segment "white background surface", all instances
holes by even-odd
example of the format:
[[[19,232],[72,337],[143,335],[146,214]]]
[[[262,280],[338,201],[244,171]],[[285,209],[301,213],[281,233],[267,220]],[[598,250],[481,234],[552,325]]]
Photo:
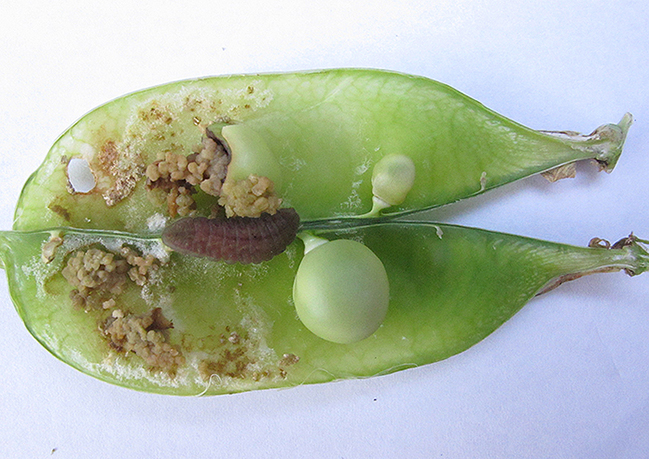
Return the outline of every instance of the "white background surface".
[[[0,203],[0,228],[9,230],[20,189],[60,133],[85,112],[121,94],[172,80],[216,74],[297,70],[333,67],[376,67],[423,75],[450,84],[501,113],[533,128],[589,132],[602,123],[615,122],[628,110],[637,118],[617,169],[610,175],[596,173],[593,164],[580,165],[578,178],[550,185],[538,176],[434,213],[436,219],[582,245],[595,235],[614,241],[632,232],[649,239],[649,10],[646,1],[571,1],[517,2],[462,0],[394,1],[161,1],[113,2],[2,2],[0,9],[0,179],[4,185]],[[440,363],[387,376],[304,387],[209,398],[176,398],[133,392],[86,377],[52,357],[31,338],[10,303],[5,281],[0,282],[0,341],[0,455],[10,458],[209,458],[213,457],[400,458],[646,458],[649,454],[649,273],[633,279],[619,273],[585,278],[535,300],[489,338],[463,354]]]

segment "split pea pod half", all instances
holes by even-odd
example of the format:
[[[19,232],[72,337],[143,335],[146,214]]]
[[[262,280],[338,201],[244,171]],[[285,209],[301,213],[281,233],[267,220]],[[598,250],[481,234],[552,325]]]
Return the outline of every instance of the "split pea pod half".
[[[15,307],[33,336],[57,357],[87,374],[133,389],[176,395],[217,394],[373,375],[438,361],[469,348],[501,325],[533,297],[571,279],[595,272],[622,271],[639,275],[649,264],[643,241],[631,236],[615,244],[580,248],[487,231],[417,220],[402,222],[394,217],[454,202],[535,173],[546,172],[557,178],[571,174],[570,166],[581,159],[593,159],[607,172],[616,164],[632,119],[627,113],[618,124],[604,125],[588,135],[534,131],[507,119],[445,85],[428,79],[383,71],[343,69],[304,73],[231,76],[177,82],[124,96],[94,110],[78,121],[56,141],[40,168],[30,177],[18,202],[13,231],[0,232],[0,254]]]
[[[130,94],[107,103],[84,116],[56,141],[39,170],[31,177],[20,199],[14,229],[30,230],[61,226],[142,232],[149,230],[148,221],[153,215],[175,213],[174,205],[153,205],[145,182],[150,164],[165,159],[175,168],[178,156],[189,156],[208,132],[226,148],[230,165],[225,181],[231,186],[253,174],[270,178],[285,207],[293,207],[303,221],[367,214],[373,207],[372,179],[378,163],[386,157],[399,157],[412,164],[411,189],[387,213],[411,212],[454,202],[536,173],[556,170],[580,160],[593,159],[606,171],[614,169],[633,118],[627,113],[618,124],[607,124],[584,136],[573,132],[551,133],[529,129],[498,114],[448,86],[426,78],[373,70],[344,69],[305,73],[230,76],[181,81]],[[207,186],[197,186],[194,182],[207,180],[210,171],[192,175],[190,198],[184,190],[178,200],[195,201],[198,212],[207,215],[216,198]],[[86,164],[90,185],[78,188],[68,177],[70,165]],[[158,193],[172,186],[164,175],[152,182]]]
[[[370,337],[346,345],[318,337],[299,320],[292,299],[294,279],[302,258],[301,242],[263,265],[230,264],[188,256],[167,256],[159,239],[116,233],[64,229],[47,231],[2,233],[0,240],[1,253],[15,306],[32,334],[57,357],[76,368],[102,380],[138,390],[177,395],[218,394],[376,375],[442,360],[473,346],[505,322],[538,293],[571,278],[590,273],[622,270],[638,275],[649,267],[649,255],[638,240],[628,238],[616,248],[581,248],[470,228],[429,223],[389,222],[322,233],[331,243],[360,241],[382,261],[389,281],[390,303],[382,325]],[[88,247],[117,254],[124,246],[159,259],[159,267],[143,287],[127,279],[121,292],[95,306],[78,304],[69,299],[72,287],[61,271],[78,252],[88,253]],[[42,262],[42,246],[56,233],[63,241],[51,263]],[[386,287],[381,282],[368,288],[379,291]],[[101,304],[112,299],[117,303],[105,309]]]

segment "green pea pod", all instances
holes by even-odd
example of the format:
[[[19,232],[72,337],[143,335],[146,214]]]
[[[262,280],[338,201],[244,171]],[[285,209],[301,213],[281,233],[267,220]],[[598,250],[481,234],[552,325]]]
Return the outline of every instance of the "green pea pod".
[[[404,201],[390,208],[392,213],[410,212],[453,202],[521,178],[589,158],[598,161],[603,169],[611,171],[619,156],[632,118],[627,113],[619,124],[604,125],[585,137],[572,132],[550,133],[532,130],[494,113],[476,101],[443,84],[424,78],[373,70],[343,69],[307,73],[231,76],[182,81],[140,91],[105,104],[83,117],[57,140],[40,168],[30,179],[23,192],[17,209],[14,229],[31,230],[62,226],[147,232],[153,215],[168,215],[165,205],[152,206],[143,179],[146,167],[166,152],[188,155],[209,128],[231,148],[232,161],[229,173],[235,180],[251,173],[271,177],[286,207],[294,207],[304,221],[365,214],[372,208],[372,177],[374,166],[385,156],[398,155],[409,157],[414,165],[414,182]],[[85,159],[96,182],[87,190],[76,187],[67,176],[71,159]],[[206,208],[217,199],[198,191],[199,208]]]
[[[178,395],[217,394],[373,375],[441,360],[469,348],[497,328],[537,294],[583,274],[618,270],[638,275],[648,267],[649,256],[638,239],[630,236],[611,248],[579,248],[486,231],[426,222],[397,222],[392,217],[453,202],[535,173],[561,169],[582,159],[594,159],[608,172],[615,166],[632,119],[626,114],[620,123],[600,127],[589,135],[538,132],[515,124],[447,86],[424,78],[371,70],[332,70],[309,73],[219,77],[173,83],[121,97],[86,115],[57,140],[40,168],[29,178],[16,209],[14,231],[0,232],[0,254],[16,309],[35,338],[59,358],[82,371],[106,381],[139,390]],[[342,249],[372,263],[364,268],[368,284],[345,283],[355,296],[377,284],[375,297],[364,297],[352,314],[339,306],[319,317],[327,301],[313,301],[311,290],[326,284],[311,276],[341,269]],[[168,221],[182,208],[196,216],[207,216],[246,179],[255,200],[249,208],[280,203],[284,209],[254,217]],[[328,239],[350,239],[356,243],[331,244],[300,271],[305,246],[288,233],[298,229]],[[350,317],[362,322],[364,315],[373,317],[360,328],[327,329]],[[229,261],[255,260],[248,266],[193,256],[218,254]],[[318,258],[334,264],[319,270]],[[383,218],[363,218],[386,210]],[[168,192],[166,204],[156,193]],[[373,311],[374,298],[382,305]]]
[[[613,248],[581,248],[493,232],[441,224],[393,221],[357,227],[330,229],[320,234],[330,239],[342,238],[360,240],[383,261],[390,283],[390,304],[386,319],[373,336],[352,344],[336,344],[316,337],[298,320],[291,299],[292,282],[302,256],[301,242],[295,242],[285,253],[262,265],[231,265],[207,259],[173,254],[168,259],[159,239],[138,237],[130,234],[67,229],[0,233],[0,251],[16,308],[32,334],[54,355],[83,372],[112,383],[139,390],[178,395],[216,394],[328,381],[336,379],[376,375],[442,360],[471,347],[496,329],[538,293],[565,281],[588,273],[623,270],[636,275],[649,268],[649,255],[635,238],[628,238]],[[118,349],[103,331],[115,315],[114,310],[94,309],[85,312],[68,299],[72,288],[60,273],[65,260],[81,248],[92,246],[117,251],[124,244],[158,257],[164,264],[143,288],[131,282],[114,300],[125,316],[139,317],[154,308],[161,308],[165,317],[173,322],[173,328],[164,328],[164,343],[177,351],[180,358],[173,372],[151,369],[145,354],[153,348],[128,352]],[[54,256],[43,261],[42,248],[55,233],[63,239]]]

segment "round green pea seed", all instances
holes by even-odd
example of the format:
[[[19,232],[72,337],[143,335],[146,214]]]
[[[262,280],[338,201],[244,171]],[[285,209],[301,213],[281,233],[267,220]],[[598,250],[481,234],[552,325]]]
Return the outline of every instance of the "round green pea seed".
[[[349,240],[335,240],[316,247],[305,255],[298,269],[293,286],[293,297],[298,316],[305,326],[316,335],[328,341],[346,344],[359,341],[372,335],[379,327],[385,318],[389,301],[389,284],[387,274],[381,261],[371,250],[361,243]]]

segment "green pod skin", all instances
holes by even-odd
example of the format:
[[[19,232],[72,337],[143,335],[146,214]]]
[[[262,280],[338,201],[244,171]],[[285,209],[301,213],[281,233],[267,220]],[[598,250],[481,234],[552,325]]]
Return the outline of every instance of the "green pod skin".
[[[613,169],[632,119],[627,114],[618,125],[605,125],[586,137],[571,133],[550,134],[531,130],[501,116],[447,86],[427,79],[382,71],[345,69],[306,73],[218,77],[172,83],[118,98],[83,117],[56,141],[41,167],[29,178],[17,205],[13,232],[0,232],[0,253],[16,309],[35,338],[61,360],[99,379],[138,390],[177,395],[218,394],[374,375],[438,361],[465,350],[495,330],[544,287],[586,273],[621,269],[637,275],[648,267],[647,254],[637,241],[616,249],[578,248],[479,230],[422,222],[400,223],[374,218],[359,218],[372,210],[372,178],[374,166],[387,155],[407,155],[415,165],[414,181],[403,202],[388,209],[394,215],[443,205],[518,179],[588,158],[595,159],[606,170]],[[282,254],[263,264],[240,265],[172,253],[161,243],[160,234],[169,217],[166,207],[153,203],[146,188],[145,168],[165,152],[189,154],[207,130],[231,148],[233,176],[269,175],[286,207],[295,207],[305,230],[328,239],[353,239],[366,245],[383,263],[390,283],[390,302],[384,323],[370,337],[352,344],[335,344],[315,336],[298,320],[292,298],[293,283],[304,249],[300,241],[293,242]],[[142,287],[129,281],[110,305],[84,311],[70,298],[73,288],[60,272],[77,250],[98,247],[117,253],[123,245],[160,260],[160,268]],[[140,315],[159,307],[167,320],[156,319],[136,332],[138,336],[154,335],[182,353],[183,361],[171,372],[151,368],[140,355],[128,352],[117,342],[109,343],[104,332],[115,306],[125,314]],[[95,183],[83,191],[67,173],[72,159],[85,159]],[[195,196],[199,215],[208,215],[217,198],[198,191]],[[47,244],[53,233],[63,236],[60,248]]]
[[[9,280],[10,291],[17,309],[32,334],[57,357],[80,370],[105,381],[138,390],[175,395],[219,394],[377,375],[445,359],[476,344],[506,321],[538,293],[552,288],[562,282],[589,273],[622,270],[638,275],[649,267],[649,255],[633,237],[613,248],[581,248],[470,228],[421,222],[386,222],[365,226],[340,228],[319,233],[331,240],[340,238],[360,240],[382,260],[390,282],[390,304],[385,321],[371,337],[352,344],[336,344],[317,337],[300,322],[291,301],[293,280],[302,256],[301,242],[294,243],[287,252],[262,265],[234,265],[174,254],[160,272],[160,282],[152,285],[146,294],[133,286],[116,298],[119,303],[126,303],[134,314],[158,305],[175,325],[169,332],[169,342],[180,347],[187,361],[173,376],[149,370],[138,356],[112,351],[97,329],[97,322],[110,313],[103,311],[84,312],[74,308],[68,298],[70,288],[60,276],[60,265],[68,252],[81,245],[99,243],[110,248],[125,243],[151,253],[165,253],[158,240],[119,233],[59,229],[64,241],[51,264],[41,262],[41,246],[53,231],[0,233],[0,252]]]
[[[267,171],[236,171],[236,176],[248,176],[243,172],[272,175],[285,206],[295,208],[303,221],[367,214],[372,208],[372,173],[374,165],[387,155],[406,155],[413,160],[417,176],[405,200],[389,210],[393,213],[409,212],[447,204],[530,175],[585,159],[595,159],[608,172],[615,166],[632,119],[627,114],[619,124],[605,125],[586,136],[566,132],[553,134],[532,130],[497,114],[454,89],[430,79],[377,70],[341,69],[302,73],[226,76],[176,82],[127,95],[101,106],[83,117],[56,141],[41,167],[29,180],[19,202],[13,229],[30,230],[62,226],[148,232],[148,219],[157,214],[166,215],[166,208],[152,206],[144,187],[144,168],[165,151],[189,154],[207,127],[220,126],[233,143],[260,151],[253,160],[240,159],[233,162],[262,168],[265,161]],[[68,182],[66,164],[75,157],[87,160],[97,185],[88,193],[74,192]],[[197,199],[200,209],[207,209],[216,199],[199,192]],[[233,152],[233,156],[255,155],[255,151]],[[235,124],[242,128],[224,129]]]

